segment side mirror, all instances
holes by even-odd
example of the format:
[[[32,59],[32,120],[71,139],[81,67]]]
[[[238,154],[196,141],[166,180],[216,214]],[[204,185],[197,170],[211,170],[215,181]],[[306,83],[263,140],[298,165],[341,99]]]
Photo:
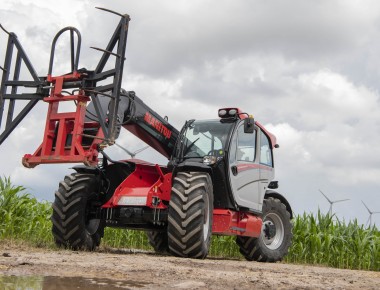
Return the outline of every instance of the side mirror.
[[[247,133],[252,134],[254,131],[254,118],[247,118],[245,119],[244,120],[244,133]]]

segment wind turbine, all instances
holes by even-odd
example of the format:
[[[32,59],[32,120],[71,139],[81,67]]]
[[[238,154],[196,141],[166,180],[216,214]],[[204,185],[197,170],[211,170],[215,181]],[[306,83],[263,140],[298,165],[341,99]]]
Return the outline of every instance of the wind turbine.
[[[124,151],[131,156],[132,159],[135,158],[136,154],[137,154],[143,151],[149,147],[149,145],[141,148],[133,152],[132,152],[125,148],[121,146],[116,143],[115,144],[116,146],[120,148]]]
[[[345,199],[332,201],[320,190],[319,190],[322,194],[327,200],[330,204],[329,213],[330,216],[332,216],[332,207],[334,203],[336,203],[346,201],[350,199]]]
[[[369,221],[369,227],[371,227],[372,223],[372,215],[375,214],[380,213],[380,211],[374,212],[370,210],[364,202],[362,199],[362,202],[364,206],[365,206],[369,213],[370,214],[366,224],[367,225]]]

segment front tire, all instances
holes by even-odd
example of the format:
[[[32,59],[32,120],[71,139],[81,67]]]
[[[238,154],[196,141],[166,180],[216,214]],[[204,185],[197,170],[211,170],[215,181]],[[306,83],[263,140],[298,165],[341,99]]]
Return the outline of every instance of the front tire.
[[[207,173],[199,172],[181,172],[174,178],[171,195],[171,199],[169,205],[168,228],[168,238],[169,250],[173,255],[181,257],[198,258],[202,259],[206,257],[209,251],[212,229],[213,205],[213,191],[211,178]]]
[[[52,231],[56,245],[60,247],[69,248],[76,250],[94,250],[100,243],[100,241],[104,234],[104,221],[96,218],[92,216],[94,207],[98,202],[98,198],[101,184],[100,177],[92,174],[73,173],[67,176],[60,183],[58,191],[55,194],[55,200],[52,206],[53,212],[51,219],[53,224]]]
[[[292,236],[292,225],[290,221],[290,214],[287,210],[285,205],[278,199],[270,197],[264,200],[263,209],[263,221],[262,232],[259,238],[247,237],[238,236],[236,240],[237,243],[240,248],[240,252],[248,261],[273,262],[280,261],[286,255],[291,244]]]

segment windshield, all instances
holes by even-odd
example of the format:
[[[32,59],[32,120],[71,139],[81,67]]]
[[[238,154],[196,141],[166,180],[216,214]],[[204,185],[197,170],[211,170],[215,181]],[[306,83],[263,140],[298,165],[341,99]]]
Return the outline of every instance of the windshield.
[[[185,136],[182,151],[182,155],[184,158],[199,157],[203,157],[207,155],[212,155],[220,157],[224,155],[224,151],[228,135],[233,123],[223,123],[219,120],[206,120],[202,121],[195,121],[186,129]]]

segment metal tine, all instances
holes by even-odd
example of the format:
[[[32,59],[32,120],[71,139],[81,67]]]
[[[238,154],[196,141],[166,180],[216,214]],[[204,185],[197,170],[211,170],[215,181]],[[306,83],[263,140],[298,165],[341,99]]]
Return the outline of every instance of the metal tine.
[[[9,35],[10,35],[10,31],[9,33],[1,24],[0,22],[0,27],[3,31]],[[5,72],[7,72],[7,70],[1,66],[0,65],[0,69]]]
[[[94,7],[97,9],[114,14],[119,16],[123,18],[126,18],[130,20],[130,16],[127,14],[124,15],[117,12],[113,11],[112,10],[100,7]],[[116,57],[121,58],[121,56],[110,51],[105,50],[100,48],[94,47],[90,47],[90,48],[103,52],[107,53]],[[126,59],[124,56],[124,60]]]
[[[130,20],[130,16],[128,14],[124,14],[124,15],[117,12],[113,11],[112,10],[100,7],[94,7],[97,9],[105,11],[119,16],[125,18],[129,18]]]
[[[107,53],[116,57],[120,58],[122,57],[118,54],[114,53],[110,51],[95,47],[89,47],[91,48],[95,50],[96,50]],[[125,57],[124,59],[126,59]]]
[[[6,30],[1,24],[0,22],[0,27],[3,31],[9,35],[12,34]]]

